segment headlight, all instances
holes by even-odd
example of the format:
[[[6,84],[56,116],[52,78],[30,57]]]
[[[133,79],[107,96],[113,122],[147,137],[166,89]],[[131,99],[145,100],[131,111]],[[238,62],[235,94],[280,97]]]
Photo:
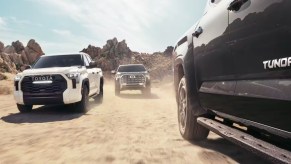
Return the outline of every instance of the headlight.
[[[14,79],[14,81],[20,81],[22,77],[21,75],[17,74]]]
[[[70,79],[78,79],[80,77],[80,73],[69,73],[65,75]]]
[[[121,73],[117,73],[116,76],[116,78],[120,78],[121,77]]]
[[[145,75],[147,79],[150,79],[150,75],[148,74]]]

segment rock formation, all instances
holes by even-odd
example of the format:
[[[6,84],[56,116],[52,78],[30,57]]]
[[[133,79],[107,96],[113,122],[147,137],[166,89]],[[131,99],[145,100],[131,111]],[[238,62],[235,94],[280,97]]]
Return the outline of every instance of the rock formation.
[[[18,52],[20,54],[23,49],[24,51],[25,47],[23,46],[23,42],[22,44],[18,39],[16,42],[12,42],[12,46],[13,46],[17,54]]]
[[[124,64],[143,64],[150,70],[152,75],[154,79],[158,79],[162,78],[166,75],[171,75],[171,66],[172,62],[171,58],[173,49],[171,46],[167,47],[164,53],[158,52],[151,54],[145,53],[133,52],[127,45],[125,40],[120,42],[115,38],[107,41],[103,48],[97,47],[90,45],[82,50],[82,52],[88,53],[91,57],[93,59],[97,62],[98,67],[102,68],[103,71],[107,71],[116,70],[119,65]]]
[[[115,38],[114,38],[107,41],[105,45],[101,48],[96,46],[90,45],[82,50],[82,52],[88,53],[92,59],[96,61],[98,66],[105,72],[107,71],[116,70],[119,65],[124,64],[138,64],[140,63],[145,65],[147,69],[149,69],[153,79],[160,79],[167,75],[172,75],[172,60],[171,55],[174,47],[168,46],[164,52],[156,52],[152,54],[146,53],[141,53],[132,51],[127,45],[125,40],[119,41]],[[31,65],[39,57],[44,54],[39,44],[35,40],[31,39],[25,47],[23,43],[17,40],[10,45],[5,46],[1,41],[0,44],[0,72],[6,72],[15,73],[19,71],[26,65]]]
[[[26,54],[26,56],[28,60],[29,64],[31,64],[42,55],[44,54],[39,44],[37,42],[36,43],[34,39],[31,39],[27,44],[27,45],[24,50]]]
[[[84,52],[90,55],[92,59],[96,58],[97,57],[101,54],[101,48],[99,47],[97,47],[90,45],[86,48],[85,48],[80,52]]]
[[[0,72],[5,72],[16,73],[22,66],[31,64],[39,57],[44,54],[40,46],[36,41],[32,39],[28,42],[26,47],[24,47],[22,42],[18,41],[12,42],[12,44],[5,47],[4,47],[4,43],[0,42]]]
[[[4,48],[4,44],[0,41],[0,52],[3,52]]]
[[[164,52],[164,55],[168,56],[172,56],[172,54],[174,47],[172,46],[168,46]]]

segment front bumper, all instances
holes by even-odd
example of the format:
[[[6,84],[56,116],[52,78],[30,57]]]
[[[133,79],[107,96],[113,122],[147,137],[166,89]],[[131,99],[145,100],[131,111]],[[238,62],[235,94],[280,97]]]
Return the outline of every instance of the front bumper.
[[[145,88],[149,86],[150,84],[150,79],[148,79],[145,75],[141,74],[124,74],[117,78],[116,79],[116,85],[117,83],[120,87],[120,90],[140,90]]]
[[[65,75],[60,75],[63,76],[66,80],[67,84],[67,88],[63,92],[45,93],[29,93],[23,92],[21,88],[21,84],[23,79],[20,80],[18,84],[18,90],[14,90],[14,97],[17,104],[28,105],[38,105],[57,104],[70,104],[75,103],[81,101],[82,97],[81,90],[81,83],[77,83],[75,89],[73,86],[72,80],[67,78]]]
[[[121,83],[120,85],[120,89],[123,90],[138,90],[142,89],[146,87],[146,83],[131,84]]]
[[[56,94],[24,94],[23,100],[24,104],[29,105],[37,105],[54,104],[64,104],[63,98],[63,94],[62,93],[58,93]]]

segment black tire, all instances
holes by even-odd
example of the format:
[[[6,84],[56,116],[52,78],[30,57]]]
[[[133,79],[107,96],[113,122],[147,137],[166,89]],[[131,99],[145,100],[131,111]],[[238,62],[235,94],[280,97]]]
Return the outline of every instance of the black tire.
[[[86,113],[88,111],[89,107],[88,108],[89,98],[89,91],[87,86],[83,86],[82,89],[82,97],[81,101],[76,103],[75,106],[75,111],[81,113]]]
[[[184,139],[191,141],[197,141],[201,140],[206,139],[209,133],[209,130],[201,125],[197,123],[197,117],[193,115],[192,110],[196,110],[194,109],[190,109],[190,100],[187,93],[187,91],[186,80],[184,76],[180,81],[178,89],[178,120],[180,133]]]
[[[18,110],[22,113],[27,113],[32,111],[33,105],[25,105],[17,104],[17,106]]]
[[[152,87],[148,86],[142,90],[142,93],[145,95],[151,95],[151,88]]]
[[[118,96],[120,95],[120,85],[119,84],[115,84],[115,95]]]
[[[95,101],[98,103],[102,103],[103,101],[103,94],[104,96],[103,89],[103,83],[100,83],[100,90],[99,94],[95,97]]]

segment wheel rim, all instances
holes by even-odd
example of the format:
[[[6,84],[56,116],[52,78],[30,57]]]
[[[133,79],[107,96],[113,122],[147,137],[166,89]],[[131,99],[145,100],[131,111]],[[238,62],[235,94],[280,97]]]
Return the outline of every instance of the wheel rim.
[[[185,86],[184,85],[180,88],[179,93],[179,104],[178,111],[179,125],[181,133],[184,134],[187,120],[187,94]]]

